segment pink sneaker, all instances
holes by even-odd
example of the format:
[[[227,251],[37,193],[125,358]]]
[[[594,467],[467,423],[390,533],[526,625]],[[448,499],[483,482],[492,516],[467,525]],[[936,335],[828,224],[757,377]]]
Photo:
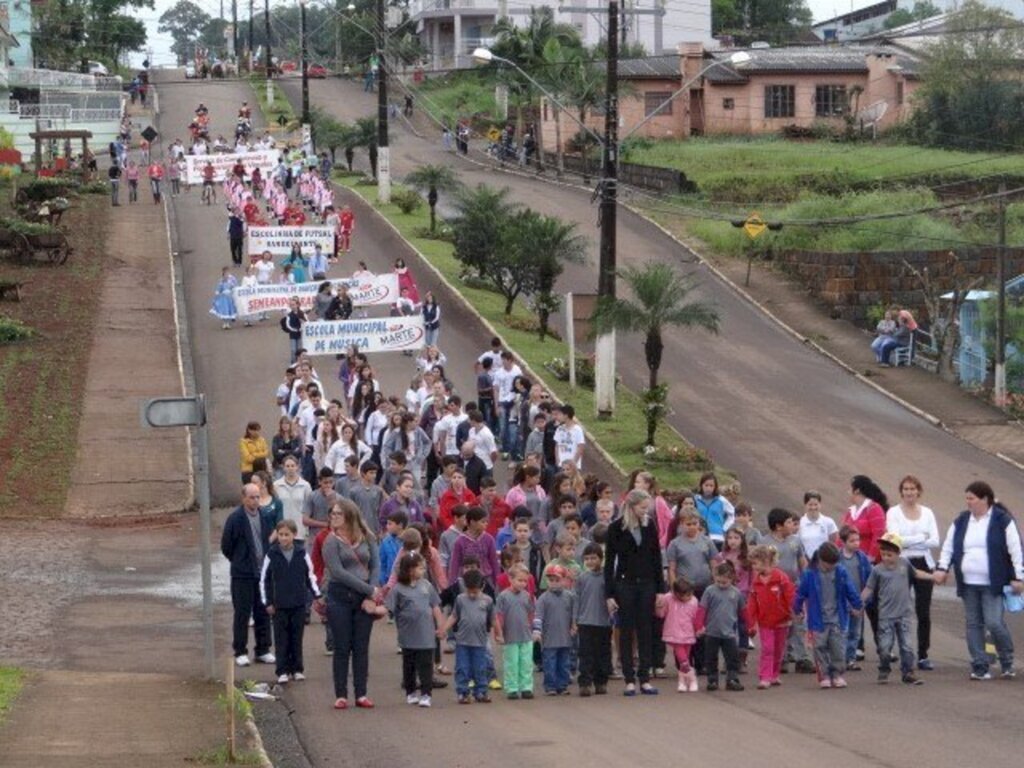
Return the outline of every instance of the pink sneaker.
[[[828,678],[824,678],[819,682],[819,687],[823,689],[828,689],[832,688],[832,681]]]
[[[757,687],[760,690],[764,690],[770,688],[770,681],[766,680],[760,680]]]
[[[841,676],[839,676],[834,679],[833,684],[833,688],[846,688],[848,685],[844,678]]]

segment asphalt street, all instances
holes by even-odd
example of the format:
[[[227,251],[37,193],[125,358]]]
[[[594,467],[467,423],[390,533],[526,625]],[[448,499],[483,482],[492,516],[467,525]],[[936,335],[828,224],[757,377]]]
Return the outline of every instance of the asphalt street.
[[[738,295],[659,230],[640,217],[620,208],[618,235],[619,266],[638,265],[652,259],[673,264],[697,279],[701,298],[713,302],[722,317],[720,334],[673,331],[667,334],[661,380],[670,384],[671,421],[685,436],[741,477],[745,496],[762,509],[780,505],[798,509],[804,489],[815,488],[824,493],[825,510],[836,517],[848,505],[849,477],[867,473],[892,495],[900,477],[907,472],[920,476],[926,489],[925,502],[934,508],[943,526],[962,508],[963,488],[974,479],[987,479],[1011,509],[1024,508],[1024,475],[1007,464],[939,430],[853,378],[850,374],[800,343]],[[597,275],[596,207],[587,192],[508,174],[457,160],[444,151],[437,133],[418,138],[402,120],[391,120],[391,167],[396,179],[425,163],[452,164],[464,183],[508,187],[513,201],[578,224],[578,231],[590,240],[586,265],[568,264],[559,284],[563,291],[596,292]],[[376,114],[376,95],[363,92],[360,84],[341,79],[310,81],[311,101],[343,121]],[[640,336],[618,337],[618,373],[636,390],[646,387],[647,375]],[[298,99],[300,80],[282,81],[294,104]],[[356,164],[366,168],[366,152],[357,152]]]
[[[581,701],[573,698],[458,706],[450,689],[438,693],[433,711],[408,708],[398,685],[400,668],[392,626],[375,626],[370,692],[379,705],[374,712],[331,710],[330,659],[322,655],[322,629],[311,625],[305,644],[309,681],[292,686],[283,694],[299,739],[313,766],[562,766],[568,764],[764,763],[789,767],[1019,765],[1019,705],[1023,681],[968,684],[959,603],[937,599],[933,657],[939,667],[921,688],[874,685],[873,658],[845,691],[816,691],[812,676],[787,675],[780,690],[679,696],[665,680],[659,698],[623,699],[614,685],[610,696]],[[681,334],[670,338],[663,378],[674,383],[675,424],[738,473],[756,501],[792,503],[811,484],[825,489],[831,513],[844,504],[845,480],[857,471],[872,474],[889,487],[906,470],[922,475],[930,501],[944,520],[959,507],[962,487],[975,476],[989,478],[1014,507],[1020,508],[1021,476],[984,454],[932,428],[861,385],[822,358],[802,348],[707,274],[703,288],[717,303],[724,319],[720,338]],[[287,343],[275,321],[224,331],[208,311],[221,267],[229,264],[224,207],[204,207],[195,190],[173,202],[198,384],[210,400],[214,503],[232,503],[238,490],[238,444],[245,422],[256,417],[270,433],[277,420],[272,396],[287,361]],[[238,104],[253,97],[243,82],[180,83],[160,85],[162,135],[181,135],[198,101],[212,106],[214,130],[230,131]],[[465,180],[507,183],[517,199],[592,227],[595,213],[582,193],[459,166]],[[441,336],[456,386],[469,392],[470,360],[487,341],[469,320],[450,314]],[[651,256],[677,262],[682,258],[676,247],[635,216],[622,215],[620,251],[626,264]],[[373,271],[385,271],[402,245],[363,209],[358,212],[353,260],[365,259]],[[329,81],[312,83],[313,102],[347,119],[373,113],[368,101],[355,86]],[[443,160],[437,146],[397,129],[392,165],[400,175],[420,163]],[[634,339],[620,340],[621,370],[631,384],[640,378],[642,355]],[[411,360],[397,356],[379,361],[387,390],[411,377]],[[597,276],[592,266],[567,270],[563,285],[592,289]],[[321,373],[331,395],[335,360],[322,357]],[[270,671],[257,667],[252,674],[269,680]],[[431,287],[425,274],[416,273],[422,287]]]

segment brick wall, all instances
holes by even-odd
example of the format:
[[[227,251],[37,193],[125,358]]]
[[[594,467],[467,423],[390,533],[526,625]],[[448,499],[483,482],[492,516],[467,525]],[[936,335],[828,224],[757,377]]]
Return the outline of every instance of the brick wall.
[[[903,264],[904,259],[920,271],[927,267],[930,275],[944,291],[963,286],[974,278],[981,277],[990,288],[995,282],[997,248],[958,252],[958,260],[951,258],[948,250],[932,251],[857,253],[824,253],[797,251],[774,253],[774,261],[785,271],[799,278],[828,309],[832,317],[844,319],[861,325],[867,325],[867,311],[875,304],[897,305],[911,309],[918,318],[928,319],[919,280]],[[1024,272],[1024,248],[1008,248],[1006,273],[1009,278]]]

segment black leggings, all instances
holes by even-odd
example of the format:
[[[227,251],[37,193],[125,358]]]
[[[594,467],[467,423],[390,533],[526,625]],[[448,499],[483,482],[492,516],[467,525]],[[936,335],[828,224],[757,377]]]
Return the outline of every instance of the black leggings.
[[[407,696],[419,690],[422,695],[430,696],[433,686],[433,649],[402,649],[402,683]]]
[[[638,581],[629,583],[620,581],[615,584],[614,594],[618,605],[620,661],[624,678],[626,683],[636,683],[638,677],[641,684],[649,682],[652,665],[652,644],[654,621],[655,587],[653,581]],[[634,669],[633,656],[634,629],[637,643],[638,665]]]
[[[930,609],[934,584],[930,581],[915,579],[912,585],[915,598],[915,610],[917,621],[917,632],[918,660],[927,659],[929,655],[931,626]],[[931,573],[933,569],[928,566],[927,560],[922,557],[909,558],[910,564],[916,569]]]

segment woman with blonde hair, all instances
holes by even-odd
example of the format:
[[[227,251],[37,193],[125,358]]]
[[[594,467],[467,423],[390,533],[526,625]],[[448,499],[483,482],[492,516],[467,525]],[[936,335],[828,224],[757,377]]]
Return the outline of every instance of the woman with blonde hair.
[[[651,496],[643,490],[631,490],[624,500],[621,518],[609,525],[605,556],[605,589],[609,612],[618,615],[619,629],[619,655],[626,685],[624,695],[631,697],[637,694],[636,682],[639,677],[641,695],[655,695],[659,692],[650,684],[656,595],[664,592],[665,588],[657,526],[651,515],[653,504]],[[635,670],[633,662],[633,642],[634,632],[638,646],[639,668]]]

